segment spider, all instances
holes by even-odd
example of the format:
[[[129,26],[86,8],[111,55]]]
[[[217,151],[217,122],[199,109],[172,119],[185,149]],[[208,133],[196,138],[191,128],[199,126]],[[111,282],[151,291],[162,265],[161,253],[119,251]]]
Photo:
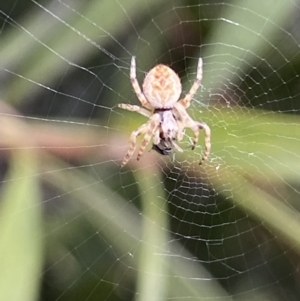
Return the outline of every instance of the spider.
[[[179,77],[172,69],[165,65],[160,64],[151,69],[144,79],[142,91],[136,78],[136,64],[134,55],[131,60],[130,77],[133,88],[137,96],[143,107],[127,104],[119,104],[118,107],[127,110],[137,112],[149,118],[148,122],[142,125],[131,133],[129,144],[130,145],[121,165],[123,168],[135,152],[137,136],[144,134],[144,138],[141,143],[137,158],[138,161],[142,155],[152,136],[153,136],[153,148],[161,154],[169,154],[172,150],[173,146],[180,151],[182,151],[174,141],[181,141],[183,137],[183,132],[184,128],[191,128],[194,134],[192,150],[196,147],[200,130],[204,130],[205,136],[205,151],[199,163],[199,166],[208,157],[211,147],[210,139],[211,133],[209,126],[202,122],[194,121],[188,114],[186,110],[190,105],[190,103],[200,85],[202,78],[202,59],[199,58],[196,78],[190,90],[185,97],[179,100],[182,90],[182,86]]]

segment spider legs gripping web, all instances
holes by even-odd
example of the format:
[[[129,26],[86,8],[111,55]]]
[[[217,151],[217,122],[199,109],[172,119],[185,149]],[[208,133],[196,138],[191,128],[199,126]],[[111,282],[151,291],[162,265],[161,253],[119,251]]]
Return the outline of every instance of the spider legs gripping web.
[[[210,129],[207,124],[193,121],[195,125],[193,126],[192,129],[194,133],[194,138],[193,143],[192,150],[194,150],[196,145],[198,141],[199,133],[200,129],[204,130],[205,134],[205,151],[199,163],[200,166],[206,159],[207,159],[211,149],[211,144],[210,139],[211,133]]]
[[[142,105],[143,106],[149,109],[152,109],[144,94],[141,89],[136,77],[136,66],[135,57],[133,56],[131,60],[130,75],[131,82],[135,92],[138,98]]]
[[[132,132],[130,137],[129,144],[129,148],[125,156],[121,165],[121,167],[122,167],[127,164],[127,163],[132,156],[135,150],[136,146],[136,140],[137,136],[138,136],[145,133],[147,129],[147,124],[144,124],[141,126],[136,130]]]
[[[205,136],[205,151],[199,163],[199,165],[201,164],[207,159],[211,149],[211,144],[210,140],[211,136],[211,131],[208,125],[203,122],[199,122],[195,121],[189,116],[184,107],[179,101],[178,103],[176,103],[174,107],[178,120],[180,120],[180,129],[178,132],[178,138],[179,142],[182,138],[182,130],[186,127],[190,128],[192,129],[194,133],[194,137],[193,141],[192,150],[195,149],[196,143],[197,145],[200,129],[204,130]]]
[[[154,114],[150,119],[147,124],[147,131],[142,142],[141,141],[141,146],[138,153],[137,160],[139,160],[149,142],[151,138],[155,133],[157,130],[161,120],[159,114]]]
[[[155,133],[156,132],[159,125],[160,120],[160,116],[158,114],[154,114],[149,120],[149,121],[141,126],[136,130],[131,133],[129,144],[130,145],[121,165],[121,167],[122,167],[127,164],[127,163],[132,156],[135,150],[136,146],[136,142],[137,136],[142,135],[140,134],[145,134],[144,138],[141,143],[141,146],[138,153],[137,160],[139,160],[145,149],[151,138]]]
[[[182,105],[184,108],[188,108],[190,105],[190,103],[195,94],[201,83],[202,78],[203,74],[203,67],[202,69],[203,63],[202,58],[199,58],[198,62],[197,73],[196,78],[190,90],[186,95],[184,98],[179,101]]]

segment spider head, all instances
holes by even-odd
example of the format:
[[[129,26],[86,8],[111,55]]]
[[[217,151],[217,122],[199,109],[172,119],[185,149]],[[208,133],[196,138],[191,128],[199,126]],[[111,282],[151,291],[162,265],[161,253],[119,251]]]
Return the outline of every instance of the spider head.
[[[143,92],[150,105],[156,108],[172,108],[175,103],[177,102],[180,97],[182,90],[181,82],[178,76],[172,69],[167,66],[163,65],[158,65],[151,69],[148,74],[147,74],[143,83]]]

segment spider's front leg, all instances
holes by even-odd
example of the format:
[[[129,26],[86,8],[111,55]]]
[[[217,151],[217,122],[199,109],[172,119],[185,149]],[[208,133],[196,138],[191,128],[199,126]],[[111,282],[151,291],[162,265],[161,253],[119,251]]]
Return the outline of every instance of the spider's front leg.
[[[193,143],[192,150],[194,150],[196,145],[198,141],[199,133],[200,129],[204,130],[205,136],[205,150],[203,155],[199,163],[200,166],[207,158],[211,150],[211,144],[210,140],[211,136],[211,131],[209,127],[206,123],[193,121],[194,125],[192,128],[192,129],[194,133],[194,138]]]
[[[130,138],[129,143],[130,145],[128,150],[125,156],[121,165],[121,167],[125,166],[129,160],[132,156],[135,150],[136,146],[136,142],[137,136],[146,132],[147,130],[147,123],[141,126],[136,130],[132,132]]]
[[[141,143],[141,145],[138,153],[137,160],[139,160],[149,142],[151,138],[156,132],[160,123],[161,119],[159,114],[154,114],[149,120],[147,124],[146,131],[144,138]],[[157,140],[157,135],[155,135],[155,140]]]
[[[203,122],[197,122],[192,119],[188,114],[183,106],[183,105],[179,102],[175,104],[174,109],[174,113],[177,117],[181,124],[179,128],[181,128],[180,129],[177,135],[178,135],[178,140],[182,138],[182,131],[184,127],[187,127],[192,129],[194,133],[194,137],[193,141],[192,150],[195,149],[196,143],[197,145],[200,130],[204,130],[205,136],[205,151],[199,163],[200,166],[206,159],[207,159],[211,149],[211,144],[210,140],[211,136],[211,131],[208,125]]]
[[[141,126],[136,130],[131,133],[129,144],[130,144],[129,148],[125,156],[121,165],[121,167],[125,166],[128,162],[129,160],[132,156],[135,150],[137,137],[142,134],[146,134],[145,135],[138,153],[137,160],[139,160],[145,149],[151,138],[157,130],[160,123],[160,118],[159,114],[154,114],[149,120],[146,124],[144,124]]]

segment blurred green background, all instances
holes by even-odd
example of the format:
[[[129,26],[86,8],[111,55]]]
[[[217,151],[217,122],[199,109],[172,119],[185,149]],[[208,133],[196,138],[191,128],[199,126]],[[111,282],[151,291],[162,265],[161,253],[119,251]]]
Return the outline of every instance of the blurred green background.
[[[41,1],[17,0],[0,3],[0,152],[1,190],[0,213],[0,300],[7,300],[229,300],[300,300],[299,272],[300,232],[299,204],[300,190],[299,72],[300,68],[299,44],[300,7],[292,0],[180,1],[145,0],[107,1]],[[182,79],[184,95],[195,79],[197,59],[202,56],[204,64],[204,80],[188,111],[193,119],[205,121],[212,129],[212,152],[208,161],[199,168],[203,137],[194,153],[190,149],[191,132],[187,131],[181,146],[185,152],[166,157],[147,151],[138,163],[134,158],[121,170],[120,164],[128,146],[130,132],[146,121],[144,117],[117,108],[118,103],[139,104],[129,80],[130,59],[134,55],[137,61],[137,77],[141,84],[146,72],[159,62],[171,66]]]

